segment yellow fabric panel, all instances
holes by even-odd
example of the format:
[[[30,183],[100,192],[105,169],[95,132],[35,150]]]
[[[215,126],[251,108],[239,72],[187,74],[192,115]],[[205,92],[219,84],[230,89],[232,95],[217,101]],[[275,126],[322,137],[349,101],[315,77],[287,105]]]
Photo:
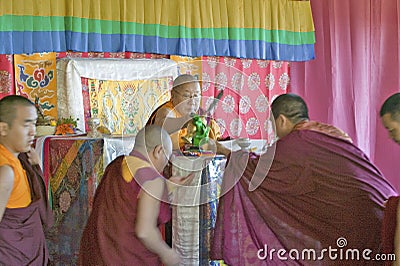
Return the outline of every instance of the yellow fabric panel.
[[[171,55],[169,59],[173,60],[178,63],[178,71],[179,75],[184,74],[190,74],[197,77],[197,78],[201,83],[202,77],[202,58],[200,57],[191,57],[183,56]]]
[[[11,1],[0,1],[0,15],[6,15],[4,14],[13,15],[19,15],[48,16],[66,16],[67,12],[66,13],[67,8],[66,4],[69,0],[30,0],[32,1],[26,0],[13,0]],[[98,2],[97,0],[94,2]]]
[[[168,100],[170,96],[169,93],[170,84],[172,81],[172,77],[159,78],[161,79],[149,80],[121,81],[112,81],[110,80],[104,81],[88,79],[88,83],[90,90],[90,97],[91,115],[100,118],[100,125],[108,128],[114,135],[125,134],[135,134],[144,126],[152,112],[160,105]]]
[[[133,1],[117,0],[59,0],[55,1],[47,0],[33,1],[19,0],[0,1],[0,9],[2,14],[45,16],[71,16],[81,18],[150,24],[158,24],[172,26],[184,26],[190,28],[258,28],[270,30],[284,30],[298,32],[309,32],[314,30],[310,2],[306,1],[274,0],[160,0],[137,0]]]
[[[37,96],[39,99],[39,103],[45,116],[49,119],[58,119],[57,98],[56,64],[56,52],[50,52],[48,53],[35,53],[30,55],[22,54],[18,54],[14,55],[15,79],[16,94],[26,96],[34,103]]]
[[[243,25],[243,28],[257,28],[275,30],[284,30],[296,32],[309,32],[314,31],[314,27],[311,10],[310,1],[282,1],[272,0],[268,1],[250,0],[251,4],[246,3],[243,7],[244,11]],[[233,9],[231,13],[235,13]]]

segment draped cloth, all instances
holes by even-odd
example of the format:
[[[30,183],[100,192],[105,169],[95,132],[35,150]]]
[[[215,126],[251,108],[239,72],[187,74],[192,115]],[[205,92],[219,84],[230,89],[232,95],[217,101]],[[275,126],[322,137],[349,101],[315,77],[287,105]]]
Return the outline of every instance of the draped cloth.
[[[312,13],[315,25],[315,36],[318,41],[315,44],[315,60],[303,63],[290,63],[290,84],[287,91],[297,94],[307,101],[310,116],[315,119],[339,126],[349,134],[357,145],[365,152],[397,190],[400,190],[400,182],[398,166],[400,155],[400,150],[388,136],[387,130],[381,124],[379,113],[381,106],[386,98],[393,94],[400,91],[400,63],[398,59],[400,55],[398,32],[400,31],[400,2],[396,0],[383,1],[325,0],[311,0]],[[340,71],[336,70],[340,65]]]
[[[272,0],[204,0],[156,0],[152,1],[142,0],[129,1],[123,0],[59,0],[56,5],[50,0],[42,0],[38,6],[34,0],[16,0],[12,1],[0,1],[0,24],[4,26],[0,28],[0,53],[11,54],[51,51],[112,52],[121,52],[125,51],[174,55],[197,56],[205,55],[292,61],[304,61],[313,59],[315,38],[310,1]]]
[[[313,121],[304,121],[295,125],[294,130],[310,130],[315,131],[332,136],[338,138],[351,142],[352,142],[352,140],[347,133],[346,133],[340,129],[330,125]]]
[[[397,193],[394,189],[362,151],[349,141],[329,134],[324,131],[304,127],[308,129],[295,130],[277,142],[275,156],[271,150],[259,156],[240,151],[232,153],[225,171],[223,189],[231,188],[234,182],[239,181],[220,200],[217,221],[212,244],[211,259],[224,259],[228,265],[260,265],[303,264],[363,264],[375,262],[363,260],[361,256],[364,249],[372,249],[372,255],[380,252],[380,234],[383,215],[384,201],[389,197]],[[317,257],[321,255],[321,250],[330,248],[359,249],[360,260],[331,260],[326,252],[322,259],[301,260],[303,249],[312,249],[316,251]],[[270,249],[299,250],[300,256],[292,260],[286,252],[287,261],[281,260],[275,255],[262,260],[258,258],[257,253],[260,249],[266,250],[266,245]],[[259,187],[252,191],[247,188],[254,179],[263,179]],[[264,166],[270,164],[272,159],[272,163],[269,170]]]
[[[0,225],[0,265],[47,265],[49,256],[45,238],[45,232],[53,225],[53,216],[47,200],[45,185],[42,176],[42,171],[38,165],[32,166],[28,161],[28,156],[24,153],[19,155],[19,158],[23,167],[26,172],[31,190],[31,195],[32,201],[30,205],[24,208],[6,209]]]
[[[394,254],[395,235],[397,222],[397,212],[400,196],[393,196],[388,199],[385,205],[385,209],[383,222],[382,229],[382,245],[383,253],[388,254]],[[390,265],[393,263],[389,260],[385,265]]]

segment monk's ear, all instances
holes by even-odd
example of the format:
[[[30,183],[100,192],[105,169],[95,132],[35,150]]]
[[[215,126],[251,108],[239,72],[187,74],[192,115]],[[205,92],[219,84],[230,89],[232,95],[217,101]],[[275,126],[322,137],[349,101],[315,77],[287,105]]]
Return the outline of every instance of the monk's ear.
[[[178,94],[174,88],[172,91],[171,89],[171,97],[170,99],[173,104],[177,104],[178,100],[177,97],[178,99]]]
[[[281,127],[285,125],[287,119],[284,115],[280,114],[275,121],[276,125],[277,126]]]
[[[8,132],[9,128],[8,124],[5,122],[0,122],[0,136],[6,136]]]

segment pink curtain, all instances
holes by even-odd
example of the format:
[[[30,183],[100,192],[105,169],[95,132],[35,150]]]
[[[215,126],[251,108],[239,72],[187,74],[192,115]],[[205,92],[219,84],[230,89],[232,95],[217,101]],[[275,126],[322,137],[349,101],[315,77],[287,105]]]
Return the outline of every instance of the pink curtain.
[[[400,192],[400,177],[398,173],[397,164],[400,157],[400,146],[390,140],[380,121],[379,110],[382,103],[391,94],[400,91],[399,70],[399,50],[400,0],[373,0],[363,1],[341,0],[311,0],[312,9],[316,33],[316,42],[315,49],[316,59],[303,63],[297,62],[291,64],[291,84],[288,90],[304,97],[309,106],[311,119],[334,124],[347,132],[358,146],[371,158],[390,181]]]
[[[289,66],[288,62],[278,61],[246,59],[241,59],[226,57],[202,57],[202,72],[203,90],[202,94],[206,99],[203,103],[203,108],[207,110],[222,89],[223,94],[215,108],[213,115],[221,129],[221,133],[224,138],[228,136],[232,138],[245,137],[252,139],[263,139],[272,140],[274,137],[273,125],[269,119],[269,105],[275,97],[283,93],[286,93],[289,82]]]

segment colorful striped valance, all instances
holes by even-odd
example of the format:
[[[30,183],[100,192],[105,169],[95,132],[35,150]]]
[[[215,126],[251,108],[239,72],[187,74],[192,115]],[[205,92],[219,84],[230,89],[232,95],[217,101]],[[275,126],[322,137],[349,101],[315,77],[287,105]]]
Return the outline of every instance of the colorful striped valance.
[[[114,52],[125,51],[193,56],[205,55],[292,61],[303,61],[313,59],[315,38],[310,1],[276,0],[110,0],[13,0],[0,2],[0,53],[27,53],[51,51]]]

